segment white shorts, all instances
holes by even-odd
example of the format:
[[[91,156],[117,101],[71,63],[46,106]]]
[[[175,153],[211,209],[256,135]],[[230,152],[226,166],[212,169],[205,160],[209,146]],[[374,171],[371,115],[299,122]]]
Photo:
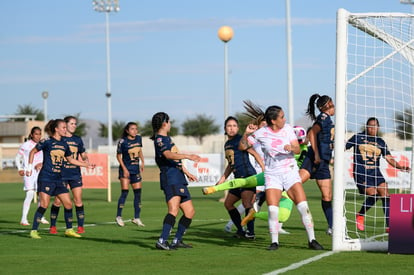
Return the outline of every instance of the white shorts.
[[[23,189],[24,191],[33,190],[37,191],[37,186],[38,188],[37,181],[39,173],[37,170],[33,169],[32,174],[30,177],[24,176],[24,185]]]
[[[286,191],[290,189],[294,184],[302,182],[299,174],[299,170],[296,165],[295,165],[290,172],[285,173],[281,174],[279,173],[265,172],[265,189],[278,189],[283,191],[284,190]]]

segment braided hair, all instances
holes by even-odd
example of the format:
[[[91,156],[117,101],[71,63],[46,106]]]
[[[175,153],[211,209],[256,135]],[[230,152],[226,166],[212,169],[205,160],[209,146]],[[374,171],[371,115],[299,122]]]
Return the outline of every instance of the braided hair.
[[[155,137],[158,131],[162,126],[164,122],[168,122],[169,121],[169,117],[167,113],[163,112],[158,112],[152,116],[152,125],[153,133],[150,139],[155,140]]]
[[[331,97],[324,95],[322,96],[316,93],[317,94],[314,94],[310,97],[307,110],[306,109],[306,114],[314,121],[316,120],[315,109],[315,102],[318,109],[322,112],[326,110],[328,108],[326,108],[329,102],[332,101]]]

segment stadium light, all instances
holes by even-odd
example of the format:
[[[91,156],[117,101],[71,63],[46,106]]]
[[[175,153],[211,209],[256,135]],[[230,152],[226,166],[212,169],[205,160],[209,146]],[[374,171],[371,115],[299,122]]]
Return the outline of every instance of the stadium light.
[[[47,99],[49,95],[48,91],[43,91],[41,95],[44,101],[44,121],[46,124],[47,120]]]
[[[234,33],[232,28],[228,26],[223,26],[219,28],[218,32],[218,36],[220,40],[224,42],[224,121],[228,116],[228,91],[229,87],[228,82],[228,76],[229,72],[228,67],[228,55],[227,42],[229,42],[233,37]]]
[[[120,9],[118,0],[93,0],[93,9],[98,12],[104,12],[106,21],[106,56],[107,68],[106,72],[107,76],[107,90],[105,95],[108,100],[107,105],[108,103],[108,143],[109,151],[112,146],[112,118],[111,95],[111,88],[110,65],[110,59],[109,26],[109,12],[118,12]]]

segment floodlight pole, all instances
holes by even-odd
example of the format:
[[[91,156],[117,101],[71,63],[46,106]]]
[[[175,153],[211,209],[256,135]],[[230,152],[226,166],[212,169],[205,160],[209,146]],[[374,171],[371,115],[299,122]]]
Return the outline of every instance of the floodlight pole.
[[[288,104],[289,120],[289,124],[293,126],[294,122],[294,109],[293,104],[294,106],[293,97],[293,79],[292,74],[293,76],[292,69],[292,51],[291,32],[291,28],[290,7],[290,0],[286,0],[286,37],[287,59],[287,71],[288,93]]]

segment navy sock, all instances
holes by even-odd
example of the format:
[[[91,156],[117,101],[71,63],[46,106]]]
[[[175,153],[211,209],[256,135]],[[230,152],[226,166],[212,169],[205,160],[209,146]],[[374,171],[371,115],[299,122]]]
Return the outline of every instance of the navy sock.
[[[129,190],[121,190],[121,194],[118,200],[117,211],[117,216],[122,216],[122,211],[124,207],[126,199],[128,195]]]
[[[56,206],[52,204],[51,210],[50,213],[50,226],[56,226],[57,218],[59,213],[60,207]]]
[[[68,209],[65,208],[64,211],[64,215],[66,226],[67,230],[68,229],[72,228],[73,216],[72,212],[72,208]]]
[[[77,221],[78,226],[82,226],[83,228],[84,222],[84,207],[83,205],[81,206],[77,206],[75,207],[76,211]]]
[[[134,194],[134,218],[138,218],[140,217],[141,207],[141,188],[139,189],[135,189],[133,190]]]
[[[322,200],[321,202],[323,211],[324,211],[325,216],[327,220],[329,228],[332,228],[333,224],[333,214],[332,205],[332,201],[324,201]]]
[[[377,198],[376,196],[372,196],[368,195],[361,208],[359,212],[359,214],[364,216],[367,211],[376,203]]]
[[[190,225],[192,221],[193,220],[186,217],[184,215],[180,218],[179,222],[178,227],[173,243],[177,242],[178,240],[182,240],[182,238],[185,232]]]
[[[165,216],[163,223],[162,234],[161,232],[160,240],[161,238],[163,242],[164,241],[168,240],[171,230],[173,227],[175,223],[176,217],[169,213]]]
[[[240,214],[237,209],[238,208],[234,208],[234,209],[228,211],[229,214],[231,219],[236,227],[237,227],[237,230],[239,233],[243,231],[243,229],[241,225],[241,218]]]
[[[35,213],[33,222],[32,226],[32,230],[37,230],[39,226],[40,221],[44,214],[46,210],[47,209],[39,206],[36,212]]]

